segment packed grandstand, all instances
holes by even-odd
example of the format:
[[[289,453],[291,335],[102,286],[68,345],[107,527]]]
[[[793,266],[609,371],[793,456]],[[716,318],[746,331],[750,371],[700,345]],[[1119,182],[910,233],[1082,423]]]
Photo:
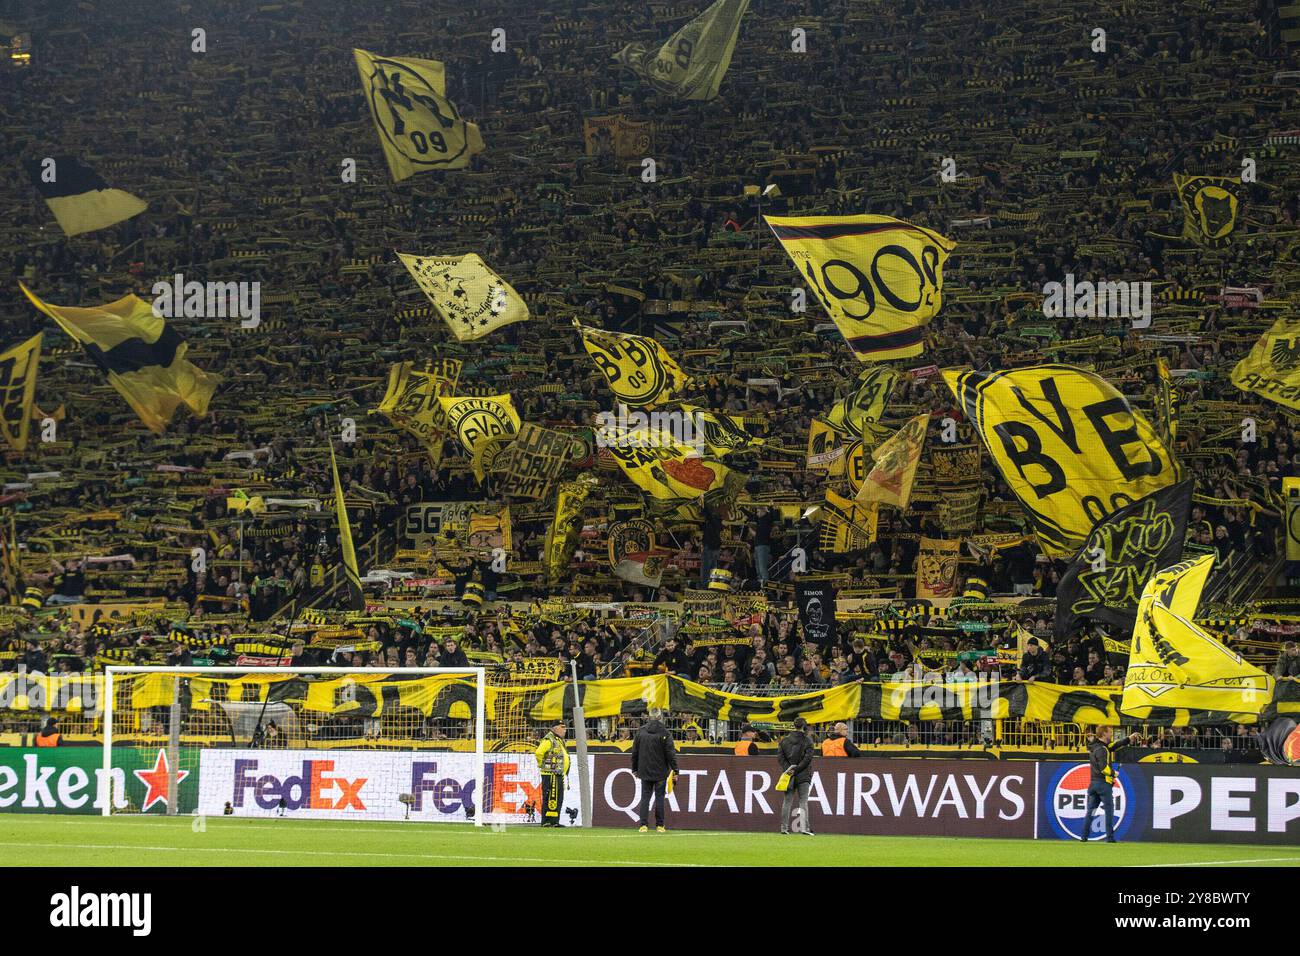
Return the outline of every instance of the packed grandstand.
[[[527,699],[523,714],[488,726],[499,746],[531,746],[572,704],[544,690],[577,677],[598,741],[629,743],[652,692],[681,746],[730,750],[744,738],[765,749],[803,712],[821,734],[845,719],[859,748],[1079,750],[1092,723],[1129,724],[1152,753],[1196,750],[1199,761],[1260,762],[1259,729],[1300,706],[1300,545],[1295,302],[1300,291],[1300,81],[1286,18],[1267,0],[1147,4],[791,1],[627,4],[494,2],[368,5],[323,0],[223,4],[219,21],[190,6],[119,0],[78,4],[75,19],[27,2],[1,30],[0,120],[7,144],[0,259],[6,455],[0,517],[0,742],[28,744],[56,717],[64,743],[99,740],[98,676],[107,665],[358,667],[486,666],[492,686]],[[261,300],[255,320],[178,307],[168,319],[170,383],[127,381],[155,357],[114,357],[77,314],[176,281],[254,286]],[[1162,615],[1229,648],[1253,699],[1165,696],[1129,709],[1134,630],[1159,629]],[[464,714],[432,705],[413,718],[370,720],[342,712],[301,731],[302,746],[352,739],[430,748],[467,734]],[[722,71],[649,82],[638,64],[708,10],[735,23]],[[143,204],[108,227],[69,234],[40,167],[47,156]],[[415,151],[393,147],[399,101],[435,60],[445,88],[427,99],[460,160],[426,174]],[[1200,577],[1188,606],[1144,609],[1155,574]],[[898,695],[937,682],[953,702]]]

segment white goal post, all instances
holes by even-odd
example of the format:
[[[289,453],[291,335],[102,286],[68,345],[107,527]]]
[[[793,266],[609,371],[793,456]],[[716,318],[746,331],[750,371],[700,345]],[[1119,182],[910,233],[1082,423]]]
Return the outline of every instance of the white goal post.
[[[412,707],[400,706],[403,687],[418,690],[421,677],[473,677],[473,801],[453,779],[417,784],[404,793],[395,772],[384,794],[404,805],[405,819],[411,819],[411,806],[437,802],[440,808],[460,792],[462,816],[481,828],[489,814],[483,804],[487,792],[485,667],[191,667],[110,665],[104,669],[102,771],[109,790],[101,812],[147,812],[156,804],[165,804],[165,814],[178,814],[184,777],[204,766],[234,752],[276,758],[275,749],[289,751],[278,756],[313,755],[325,747],[323,766],[332,767],[334,758],[394,762],[407,757],[407,774],[417,753],[432,758],[457,757],[465,770],[470,734],[446,738]],[[149,786],[139,808],[130,805],[122,793],[114,793],[114,747],[140,750],[148,759],[133,774]],[[273,689],[301,677],[307,687],[324,681],[331,703],[324,706],[286,697],[273,705],[284,730],[267,717]],[[345,705],[332,709],[340,691],[368,687],[370,700],[377,700],[373,688],[392,688],[392,694],[379,693],[387,706],[373,709],[385,717],[354,716],[356,702],[343,695]],[[264,816],[275,795],[275,777],[265,776],[250,784],[245,780]],[[192,685],[180,682],[209,680],[207,696],[191,693]],[[298,805],[306,799],[309,781],[298,779]],[[330,721],[345,722],[356,740],[347,739]],[[276,812],[285,816],[287,786],[281,791]],[[392,806],[385,805],[383,819],[399,819]],[[232,687],[246,694],[238,700],[228,699]],[[234,760],[235,765],[256,765],[256,759]],[[353,790],[349,807],[361,804]],[[394,710],[407,722],[395,725]],[[440,749],[430,739],[450,742]],[[433,760],[415,766],[437,768]],[[131,776],[119,767],[120,780]]]

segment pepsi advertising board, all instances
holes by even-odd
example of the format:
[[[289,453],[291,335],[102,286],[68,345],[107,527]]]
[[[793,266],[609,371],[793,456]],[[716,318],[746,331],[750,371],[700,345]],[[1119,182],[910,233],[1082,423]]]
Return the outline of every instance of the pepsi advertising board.
[[[1115,764],[1116,780],[1113,790],[1115,838],[1122,841],[1202,843],[1300,845],[1300,769],[1272,766],[1199,765],[1186,763]],[[1088,763],[1038,763],[1038,839],[1082,839],[1090,773]],[[1104,809],[1097,807],[1088,831],[1089,841],[1105,838]]]

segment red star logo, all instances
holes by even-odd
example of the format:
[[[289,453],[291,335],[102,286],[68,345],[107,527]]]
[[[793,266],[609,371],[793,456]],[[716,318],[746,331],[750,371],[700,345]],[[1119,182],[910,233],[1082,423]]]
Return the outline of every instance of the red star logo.
[[[148,788],[141,811],[146,812],[156,803],[160,801],[166,806],[169,798],[168,786],[169,770],[165,751],[159,748],[153,770],[133,770],[133,774]],[[177,786],[189,775],[189,770],[177,770]]]

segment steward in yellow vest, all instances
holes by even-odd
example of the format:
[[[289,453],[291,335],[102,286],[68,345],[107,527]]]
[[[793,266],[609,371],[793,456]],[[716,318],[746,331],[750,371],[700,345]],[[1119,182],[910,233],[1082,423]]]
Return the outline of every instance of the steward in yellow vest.
[[[565,747],[566,728],[564,722],[557,722],[552,726],[535,751],[542,782],[542,827],[560,827],[560,813],[563,803],[565,777],[570,765],[570,758]]]

